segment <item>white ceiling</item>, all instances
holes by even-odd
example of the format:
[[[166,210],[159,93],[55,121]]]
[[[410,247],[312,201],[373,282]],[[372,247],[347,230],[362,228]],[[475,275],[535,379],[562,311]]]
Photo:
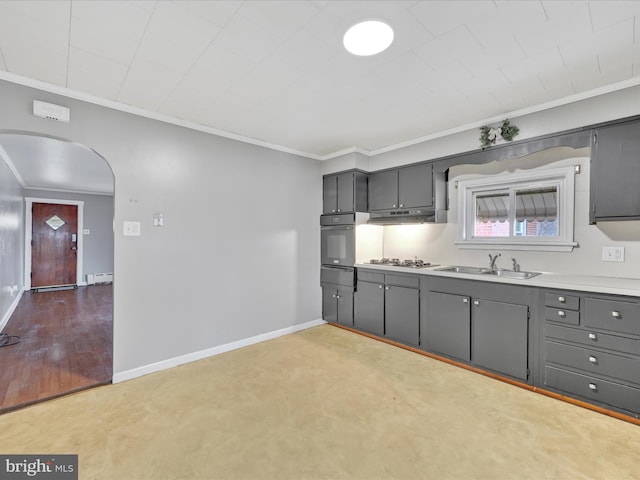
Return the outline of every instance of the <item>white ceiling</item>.
[[[430,135],[523,111],[620,82],[640,81],[640,1],[479,1],[328,1],[324,0],[188,1],[0,0],[0,69],[15,74],[282,147],[320,159],[352,147],[374,152]],[[341,45],[343,33],[356,21],[371,18],[385,19],[395,30],[395,41],[388,50],[374,57],[357,57],[347,53]]]

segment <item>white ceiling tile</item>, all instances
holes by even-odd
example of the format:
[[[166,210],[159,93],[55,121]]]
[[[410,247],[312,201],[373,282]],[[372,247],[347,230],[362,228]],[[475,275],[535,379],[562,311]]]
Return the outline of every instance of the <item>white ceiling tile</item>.
[[[600,67],[602,73],[605,73],[609,71],[627,67],[635,61],[640,61],[640,43],[630,45],[621,47],[614,50],[611,50],[598,54],[598,59]]]
[[[441,1],[420,1],[411,6],[410,10],[433,35],[438,36],[442,35],[463,25],[468,21],[477,16],[493,11],[496,5],[491,1],[457,1],[443,0]]]
[[[547,89],[541,90],[535,93],[527,94],[522,97],[528,105],[536,105],[541,104],[572,95],[576,93],[571,82],[566,82],[562,85],[558,85],[551,89]]]
[[[39,2],[24,2],[24,7],[20,8],[23,2],[0,2],[0,42],[4,39],[14,39],[23,44],[28,44],[36,48],[42,48],[65,55],[67,54],[69,39],[69,11],[68,6],[58,2],[53,2],[44,8],[44,12],[51,14],[50,17],[39,15],[36,9]]]
[[[414,51],[426,64],[431,66],[436,69],[453,62],[459,61],[462,57],[471,56],[483,48],[464,26],[448,32],[414,49]]]
[[[597,77],[592,77],[579,79],[574,82],[574,87],[577,92],[582,92],[596,88],[616,83],[628,79],[632,77],[632,68],[630,64],[629,66],[621,68],[617,70],[612,70],[604,73]]]
[[[296,81],[302,77],[305,72],[290,64],[276,57],[270,57],[258,65],[249,73],[248,77],[255,79],[262,83],[282,88]]]
[[[527,56],[531,56],[539,54],[556,46],[565,44],[592,32],[591,17],[587,2],[576,6],[572,11],[562,14],[558,14],[549,20],[538,23],[532,26],[525,26],[517,32],[515,36],[518,43]]]
[[[72,24],[70,39],[71,46],[78,48],[120,63],[129,64],[133,59],[136,51],[139,44],[139,40],[126,35],[113,34],[110,28],[106,25],[97,25],[77,19]]]
[[[607,1],[593,1],[589,2],[594,30],[598,31],[625,20],[636,15],[640,15],[640,2],[636,0],[624,1],[609,0]]]
[[[542,0],[542,5],[548,18],[553,19],[559,16],[565,17],[573,11],[578,11],[584,8],[588,8],[588,3],[584,0]]]
[[[234,16],[244,1],[238,0],[210,1],[195,0],[178,0],[175,2],[196,16],[221,27],[225,26],[230,19]]]
[[[282,40],[258,26],[249,21],[243,17],[236,14],[228,23],[220,33],[216,39],[216,45],[224,48],[238,55],[256,62],[260,62],[266,57],[270,55],[282,44]]]
[[[216,44],[214,44],[207,49],[200,58],[197,63],[197,67],[228,79],[235,80],[249,73],[252,69],[256,67],[257,63],[244,57],[230,51]]]
[[[465,55],[460,60],[463,65],[475,76],[479,76],[490,72],[517,61],[526,58],[521,49],[513,37],[510,37],[496,44],[487,46],[483,49],[474,53],[473,55]]]
[[[112,35],[122,37],[128,37],[136,40],[140,39],[149,21],[153,9],[147,9],[141,8],[138,4],[122,0],[102,0],[82,1],[74,0],[72,4],[72,24],[76,20],[107,30]],[[149,5],[155,5],[155,3],[149,2]]]
[[[564,65],[563,59],[557,49],[554,48],[543,53],[514,62],[501,68],[504,73],[513,84],[527,79],[537,75],[541,72],[547,72],[561,69]]]
[[[496,44],[519,32],[521,29],[533,27],[538,24],[545,22],[547,18],[540,2],[538,1],[523,0],[500,3],[495,9],[473,18],[466,22],[466,25],[478,41],[484,46]]]
[[[426,64],[413,52],[410,52],[393,59],[386,63],[384,68],[379,70],[376,74],[393,84],[400,84],[410,80],[415,81],[414,79],[425,73],[434,71],[434,69]]]
[[[163,102],[158,109],[159,112],[179,118],[187,120],[199,114],[205,107],[208,99],[203,97],[202,93],[186,88],[180,86],[173,91]]]
[[[415,79],[418,81],[431,91],[438,91],[448,88],[452,88],[470,81],[473,77],[470,72],[459,63],[452,63],[440,69],[420,75]]]
[[[128,0],[128,2],[136,7],[146,11],[150,13],[153,11],[157,3],[157,0]]]
[[[468,97],[473,98],[473,97],[486,95],[487,92],[501,88],[507,88],[512,85],[501,71],[491,71],[474,78],[467,82],[458,85],[458,90]]]
[[[319,64],[325,63],[337,54],[336,49],[320,39],[312,35],[307,30],[300,30],[282,44],[280,48],[275,52],[275,57],[285,61],[289,64],[294,65],[304,71],[309,72],[317,68]]]
[[[178,87],[195,92],[201,96],[211,99],[221,95],[230,89],[236,82],[223,76],[214,74],[210,71],[195,67],[189,71],[181,81]]]
[[[100,96],[104,98],[115,99],[121,86],[127,72],[128,66],[105,58],[88,53],[71,46],[69,58],[68,87],[80,91],[86,91],[94,95]]]
[[[67,56],[54,51],[50,51],[11,39],[3,39],[1,45],[3,56],[6,66],[7,71],[53,84],[57,85],[66,86],[67,68]]]
[[[633,43],[634,27],[634,22],[632,17],[631,19],[617,24],[611,27],[580,37],[569,43],[560,46],[559,49],[566,64],[577,63],[586,58],[604,53],[612,52],[620,48],[624,48]]]
[[[201,18],[182,6],[182,2],[175,2],[159,1],[146,28],[146,34],[166,39],[175,43],[178,48],[201,53],[205,50],[221,30],[221,28]]]
[[[319,9],[310,2],[298,2],[271,0],[267,2],[263,0],[258,1],[252,0],[244,2],[238,13],[250,21],[283,40],[287,39],[306,25],[309,20],[319,13]]]
[[[596,77],[600,75],[600,70],[598,61],[596,56],[592,55],[579,62],[566,65],[560,69],[556,69],[548,72],[541,71],[538,76],[545,89],[556,89],[565,86],[566,84],[582,78]]]
[[[202,52],[190,49],[180,42],[174,42],[163,37],[159,37],[149,33],[147,33],[143,38],[137,49],[136,57],[158,64],[163,65],[174,70],[184,72],[188,71],[198,59]]]
[[[158,106],[162,103],[180,82],[182,75],[174,71],[153,63],[136,58],[132,64],[127,74],[118,97],[120,102],[137,104],[138,100],[143,107],[155,111]]]

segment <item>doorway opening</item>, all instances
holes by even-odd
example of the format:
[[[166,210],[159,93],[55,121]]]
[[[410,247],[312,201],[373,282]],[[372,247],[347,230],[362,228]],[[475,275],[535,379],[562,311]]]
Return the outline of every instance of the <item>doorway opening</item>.
[[[2,240],[11,247],[9,255],[3,257],[4,271],[0,271],[0,292],[9,291],[14,297],[15,283],[22,286],[10,307],[0,293],[0,332],[20,338],[20,342],[0,349],[0,413],[91,387],[111,383],[113,372],[113,334],[114,176],[107,160],[90,148],[67,140],[30,132],[0,131],[0,164],[4,160],[9,169],[0,170],[0,180],[13,189],[12,196],[0,196],[0,212],[4,209],[12,212],[20,221]]]

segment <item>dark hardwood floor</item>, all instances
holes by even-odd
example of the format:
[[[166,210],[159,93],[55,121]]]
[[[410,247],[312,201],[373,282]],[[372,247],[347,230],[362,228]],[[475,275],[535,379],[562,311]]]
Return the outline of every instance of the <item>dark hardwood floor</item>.
[[[20,344],[0,348],[0,413],[79,390],[112,382],[112,284],[81,287],[77,289],[34,293],[26,291],[2,333],[21,336]]]

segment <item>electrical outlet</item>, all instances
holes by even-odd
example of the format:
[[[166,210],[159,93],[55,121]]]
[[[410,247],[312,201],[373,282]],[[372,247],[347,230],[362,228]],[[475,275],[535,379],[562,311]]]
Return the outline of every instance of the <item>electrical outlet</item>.
[[[625,251],[624,247],[602,247],[602,260],[609,262],[624,262],[624,251]]]
[[[132,221],[124,221],[123,224],[123,235],[126,236],[140,236],[141,234],[140,222]]]

